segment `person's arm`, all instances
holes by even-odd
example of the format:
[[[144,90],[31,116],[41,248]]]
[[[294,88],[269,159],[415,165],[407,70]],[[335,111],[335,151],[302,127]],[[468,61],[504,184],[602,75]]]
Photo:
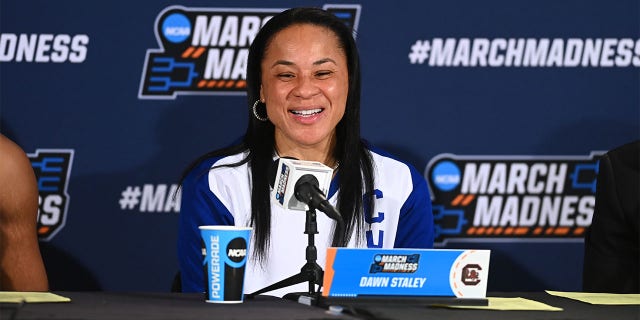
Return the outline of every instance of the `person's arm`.
[[[394,246],[396,248],[433,248],[434,236],[434,224],[431,200],[426,181],[415,168],[411,167],[411,176],[413,183],[413,190],[401,209]]]
[[[45,268],[40,253],[36,229],[38,209],[38,190],[34,172],[29,159],[20,147],[4,136],[0,135],[0,289],[6,291],[48,291],[48,281]]]
[[[640,279],[639,275],[640,263],[639,244],[640,240],[639,231],[640,227],[639,216],[638,186],[640,179],[638,157],[640,150],[640,143],[611,151],[600,159],[597,181],[596,201],[591,225],[588,229],[585,238],[585,251],[583,277],[583,290],[589,292],[636,293],[640,290]]]

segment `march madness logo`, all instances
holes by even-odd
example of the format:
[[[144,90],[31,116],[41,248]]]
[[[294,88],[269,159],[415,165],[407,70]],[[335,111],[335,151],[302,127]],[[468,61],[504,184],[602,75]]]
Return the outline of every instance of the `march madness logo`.
[[[37,179],[39,194],[39,204],[37,228],[37,233],[40,240],[47,241],[51,240],[64,226],[66,221],[69,198],[68,189],[68,185],[72,164],[74,151],[67,149],[38,149],[35,154],[28,154]]]
[[[397,255],[379,254],[374,256],[374,260],[370,268],[370,273],[414,273],[418,269],[420,256],[419,254],[405,255]]]
[[[596,178],[598,171],[598,162],[603,153],[592,152],[591,156],[522,156],[458,156],[450,154],[441,154],[432,159],[424,171],[432,193],[436,242],[442,243],[454,238],[583,238],[586,228],[590,225],[595,203]]]
[[[249,47],[261,27],[275,14],[285,9],[219,8],[188,8],[180,6],[171,6],[166,8],[157,16],[154,31],[160,49],[148,49],[146,57],[138,95],[140,99],[174,99],[178,95],[216,94],[227,95],[237,95],[244,94],[246,89],[246,68]],[[333,13],[342,20],[355,31],[359,22],[360,5],[325,5],[324,9]]]

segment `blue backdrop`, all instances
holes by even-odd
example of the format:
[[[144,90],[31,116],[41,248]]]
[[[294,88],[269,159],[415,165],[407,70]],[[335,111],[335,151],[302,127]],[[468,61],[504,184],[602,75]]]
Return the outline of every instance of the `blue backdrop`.
[[[640,10],[638,0],[547,1],[457,0],[453,1],[305,1],[304,5],[331,7],[355,28],[362,64],[362,132],[368,140],[417,166],[429,181],[441,231],[437,246],[492,249],[489,290],[581,290],[583,234],[592,213],[594,174],[597,154],[640,137]],[[221,35],[252,30],[241,23],[245,16],[265,17],[277,9],[302,5],[300,1],[101,1],[3,1],[0,5],[0,130],[19,144],[30,156],[40,182],[41,203],[39,233],[52,290],[169,290],[177,265],[175,250],[179,201],[171,196],[183,168],[202,153],[228,144],[245,132],[246,96],[241,93],[243,75],[217,74],[206,66],[227,48],[232,53],[230,65],[242,66],[243,44],[231,42],[196,46],[187,54],[188,42],[167,42],[169,32],[155,24],[167,21],[161,14],[176,4],[189,23],[173,22],[176,39],[196,31],[194,17],[239,16],[238,31],[231,24]],[[504,190],[500,188],[518,179],[513,163],[524,163],[525,181],[534,182],[549,177],[552,168],[566,166],[562,190],[537,194],[535,188]],[[200,78],[172,69],[172,90],[149,91],[145,81],[164,72],[151,66],[190,62]],[[530,218],[534,209],[524,210],[525,197],[540,202],[560,198],[547,219]],[[494,185],[493,190],[468,190],[474,180]],[[473,176],[471,169],[488,165],[487,176]],[[513,210],[505,204],[510,194],[517,199]],[[505,200],[498,210],[487,204]],[[173,60],[149,60],[154,54]],[[536,162],[545,168],[532,175]],[[495,174],[505,165],[505,176]],[[446,158],[449,166],[437,166]]]

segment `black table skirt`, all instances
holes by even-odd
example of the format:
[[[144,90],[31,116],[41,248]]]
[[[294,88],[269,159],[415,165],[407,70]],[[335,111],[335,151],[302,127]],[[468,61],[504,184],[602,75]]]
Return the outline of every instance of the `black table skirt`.
[[[640,306],[610,306],[592,305],[560,297],[552,296],[542,292],[530,293],[489,293],[489,297],[519,297],[531,299],[564,309],[564,311],[504,311],[470,310],[438,308],[412,303],[386,303],[378,301],[374,303],[358,303],[344,308],[344,313],[338,314],[319,307],[309,306],[292,301],[266,296],[259,296],[252,300],[248,300],[241,304],[217,304],[205,303],[202,294],[159,293],[78,292],[54,292],[60,295],[71,298],[71,302],[59,303],[1,304],[0,319],[68,319],[72,320],[89,319],[128,319],[135,320],[158,319],[259,319],[263,320],[276,319],[307,319],[311,320],[330,319],[462,319],[466,320],[535,319],[618,320],[640,320]]]

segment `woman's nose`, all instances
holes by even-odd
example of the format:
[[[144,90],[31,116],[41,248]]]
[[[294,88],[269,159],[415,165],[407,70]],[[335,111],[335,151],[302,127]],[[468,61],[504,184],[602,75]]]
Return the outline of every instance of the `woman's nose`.
[[[312,97],[320,92],[319,88],[315,85],[314,79],[307,77],[300,77],[295,88],[294,87],[293,94],[297,97],[304,98],[308,98]]]

